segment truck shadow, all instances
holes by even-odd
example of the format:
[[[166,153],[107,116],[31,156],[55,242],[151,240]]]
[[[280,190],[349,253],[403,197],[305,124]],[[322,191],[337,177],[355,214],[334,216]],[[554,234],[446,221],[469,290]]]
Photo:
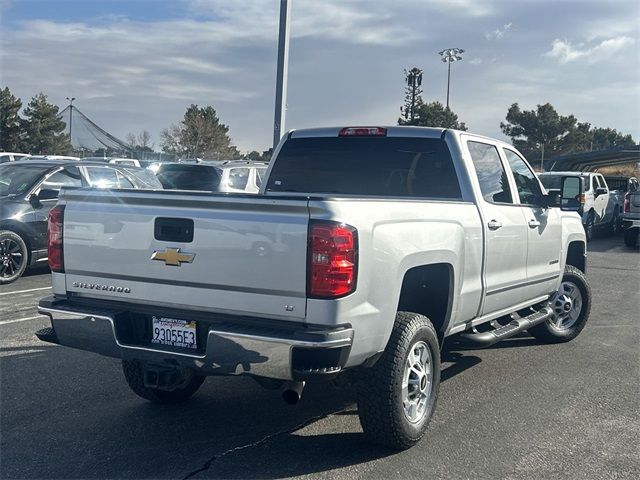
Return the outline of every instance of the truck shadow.
[[[283,403],[278,392],[264,390],[248,377],[209,378],[200,391],[189,403],[173,406],[151,404],[135,396],[128,388],[121,372],[119,361],[79,351],[38,343],[28,347],[0,347],[2,455],[1,478],[184,478],[192,474],[194,478],[278,478],[323,472],[384,458],[396,452],[367,443],[358,423],[354,387],[337,389],[331,383],[309,384],[299,405],[294,408]],[[444,361],[452,364],[442,370],[442,380],[446,381],[480,363],[480,358],[458,352],[444,351]]]

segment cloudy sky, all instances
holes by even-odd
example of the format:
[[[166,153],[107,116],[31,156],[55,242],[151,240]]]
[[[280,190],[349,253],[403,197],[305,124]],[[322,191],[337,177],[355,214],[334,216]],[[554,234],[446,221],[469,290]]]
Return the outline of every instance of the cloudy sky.
[[[528,109],[549,101],[562,114],[571,114],[596,126],[611,127],[640,139],[640,1],[599,1],[368,0],[292,0],[292,13],[287,128],[333,125],[395,124],[403,98],[403,68],[424,68],[424,100],[446,100],[446,67],[436,53],[446,47],[465,48],[464,60],[452,66],[451,107],[473,132],[502,138],[499,127],[511,102]],[[105,129],[121,139],[129,132],[150,131],[157,143],[160,130],[180,120],[188,104],[214,105],[241,151],[270,147],[272,131],[279,0],[0,0],[0,82],[25,101],[41,90],[62,107],[66,96],[76,96],[79,109]]]

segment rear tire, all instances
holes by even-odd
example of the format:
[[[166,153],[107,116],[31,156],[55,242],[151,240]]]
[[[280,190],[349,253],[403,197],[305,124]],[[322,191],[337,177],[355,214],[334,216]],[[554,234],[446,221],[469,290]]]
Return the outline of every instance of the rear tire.
[[[626,246],[633,248],[637,247],[640,229],[636,228],[629,228],[624,231],[624,241]]]
[[[154,403],[173,404],[184,402],[194,395],[207,377],[198,375],[192,374],[177,388],[171,391],[156,389],[145,386],[143,374],[144,370],[142,362],[138,360],[123,360],[122,363],[124,376],[131,390],[139,396]]]
[[[529,329],[529,333],[537,339],[545,343],[559,343],[571,341],[578,336],[585,326],[589,317],[591,305],[591,294],[590,287],[583,272],[569,264],[565,269],[560,289],[549,301],[549,305],[554,311],[554,315],[548,320]]]
[[[0,284],[9,284],[19,279],[23,274],[28,264],[29,258],[29,251],[26,243],[21,236],[14,232],[8,230],[0,231]]]
[[[618,209],[616,208],[614,211],[613,217],[611,225],[611,235],[615,235],[619,234],[622,228],[621,219],[621,217]]]
[[[414,445],[423,437],[436,405],[440,379],[440,352],[436,331],[427,317],[412,312],[398,312],[390,339],[382,355],[373,367],[363,369],[362,376],[358,382],[358,413],[364,433],[374,443],[400,450],[406,449]]]

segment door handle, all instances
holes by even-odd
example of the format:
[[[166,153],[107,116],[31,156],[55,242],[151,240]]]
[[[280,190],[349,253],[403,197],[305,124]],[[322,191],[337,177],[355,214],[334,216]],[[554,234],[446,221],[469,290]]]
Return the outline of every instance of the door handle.
[[[540,226],[540,222],[536,220],[530,220],[528,223],[529,227],[533,229],[534,228],[536,228]]]
[[[502,227],[502,223],[494,219],[488,222],[488,228],[491,230],[496,230]]]

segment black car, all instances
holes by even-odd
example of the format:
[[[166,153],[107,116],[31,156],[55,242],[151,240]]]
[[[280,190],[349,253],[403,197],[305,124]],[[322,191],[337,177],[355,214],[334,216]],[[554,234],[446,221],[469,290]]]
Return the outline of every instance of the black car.
[[[130,188],[139,189],[162,189],[162,186],[153,173],[145,169],[132,167],[124,167],[98,162],[84,162],[64,160],[25,160],[0,164],[0,284],[10,283],[18,279],[27,267],[47,259],[47,222],[49,210],[56,204],[59,191],[63,187],[92,187],[108,189]]]

